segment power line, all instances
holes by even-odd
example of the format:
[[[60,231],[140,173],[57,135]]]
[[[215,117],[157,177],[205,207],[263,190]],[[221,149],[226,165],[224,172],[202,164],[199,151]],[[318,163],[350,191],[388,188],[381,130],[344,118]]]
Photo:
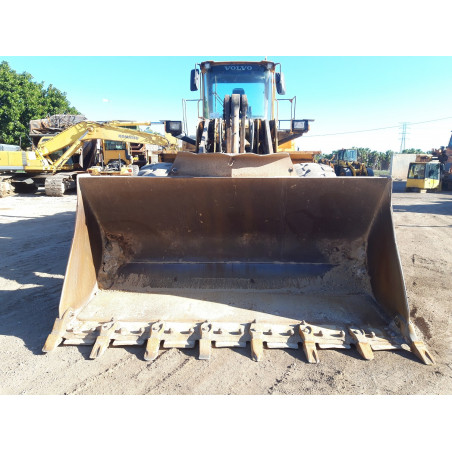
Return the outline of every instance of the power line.
[[[309,135],[303,136],[303,138],[320,137],[326,136],[330,136],[346,134],[360,133],[365,132],[381,130],[395,128],[400,128],[400,124],[395,126],[390,126],[371,129],[361,130],[356,131],[340,132],[332,133],[317,135]],[[435,119],[425,121],[415,122],[406,122],[402,124],[412,125],[421,124],[430,122],[434,122],[448,119],[452,119],[452,117],[447,117],[443,118]]]
[[[424,121],[418,122],[410,122],[412,123],[408,122],[407,124],[411,125],[411,124],[415,125],[413,124],[420,124],[425,123],[438,121],[442,120],[451,119],[452,117],[444,117],[446,118],[441,118],[437,119]]]
[[[309,137],[314,137],[329,136],[336,135],[349,134],[366,132],[380,130],[393,128],[397,128],[400,126],[398,125],[396,126],[392,126],[370,129],[355,131],[341,132],[324,134],[320,135],[311,135],[303,136],[304,138]]]

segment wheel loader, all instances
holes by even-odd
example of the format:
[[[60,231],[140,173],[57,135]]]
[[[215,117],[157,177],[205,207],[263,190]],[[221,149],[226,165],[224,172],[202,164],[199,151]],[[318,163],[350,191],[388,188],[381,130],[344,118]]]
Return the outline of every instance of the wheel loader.
[[[410,349],[424,364],[433,364],[433,357],[419,338],[411,321],[400,260],[396,244],[391,207],[391,180],[384,178],[362,177],[323,177],[319,168],[316,177],[302,177],[288,153],[276,152],[278,146],[301,136],[309,130],[309,119],[298,120],[294,111],[285,129],[279,127],[281,121],[276,114],[276,94],[285,95],[285,80],[279,64],[266,61],[202,62],[191,71],[190,90],[200,91],[198,127],[193,136],[187,134],[182,121],[166,121],[166,131],[193,147],[194,152],[178,152],[173,163],[162,162],[142,168],[142,176],[125,178],[79,177],[76,224],[56,321],[42,351],[49,352],[61,345],[92,345],[90,359],[99,358],[109,346],[142,345],[145,360],[157,359],[161,348],[199,348],[199,359],[208,359],[222,347],[250,347],[252,360],[262,361],[267,349],[300,349],[300,359],[318,364],[321,349],[357,349],[357,358],[372,360],[376,350]]]
[[[375,176],[372,168],[368,167],[363,163],[358,161],[358,151],[355,149],[342,149],[335,152],[331,160],[321,159],[320,162],[326,164],[330,165],[334,170],[337,176]]]

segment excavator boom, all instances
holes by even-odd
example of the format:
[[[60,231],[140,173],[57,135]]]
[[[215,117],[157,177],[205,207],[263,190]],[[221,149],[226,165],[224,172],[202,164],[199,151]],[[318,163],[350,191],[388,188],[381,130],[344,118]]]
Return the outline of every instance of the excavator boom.
[[[70,127],[46,142],[39,146],[37,152],[44,157],[45,157],[66,147],[70,146],[68,150],[55,162],[51,165],[53,170],[57,170],[71,157],[80,149],[82,142],[98,139],[105,140],[120,141],[128,143],[151,144],[162,146],[166,146],[170,143],[165,138],[157,134],[152,134],[130,129],[118,127],[114,125],[83,121]]]
[[[45,181],[46,194],[52,196],[61,196],[67,189],[75,187],[75,178],[83,169],[78,170],[73,164],[68,164],[68,160],[83,149],[90,153],[95,153],[95,140],[112,141],[127,143],[156,145],[164,147],[169,146],[169,141],[159,134],[142,132],[138,130],[129,129],[107,123],[98,123],[90,121],[80,121],[53,136],[42,138],[33,151],[0,150],[0,166],[2,171],[6,171],[8,175],[0,178],[0,196],[6,196],[13,193],[15,189],[14,184],[24,185],[24,181],[36,190],[37,188],[36,181]],[[114,153],[115,158],[118,159],[118,154]],[[130,122],[126,124],[137,124]]]

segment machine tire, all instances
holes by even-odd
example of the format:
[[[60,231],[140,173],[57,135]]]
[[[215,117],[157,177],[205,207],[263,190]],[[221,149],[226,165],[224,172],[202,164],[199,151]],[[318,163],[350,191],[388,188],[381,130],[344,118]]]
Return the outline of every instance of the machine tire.
[[[352,173],[350,169],[348,168],[341,168],[340,171],[339,176],[352,176]]]
[[[307,162],[308,163],[294,164],[294,169],[298,177],[336,177],[334,170],[329,165]]]
[[[149,164],[144,166],[139,170],[138,176],[143,177],[168,177],[172,168],[173,164],[168,162],[159,162],[161,163]]]

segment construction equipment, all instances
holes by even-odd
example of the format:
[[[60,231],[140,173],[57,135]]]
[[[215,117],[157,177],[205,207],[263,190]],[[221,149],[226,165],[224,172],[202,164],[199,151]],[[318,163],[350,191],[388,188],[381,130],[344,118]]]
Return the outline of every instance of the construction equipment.
[[[167,141],[166,146],[149,146],[153,148],[150,153],[142,152],[145,150],[142,148],[149,145],[137,143],[130,143],[130,151],[134,159],[134,163],[140,168],[152,161],[151,163],[164,162],[173,162],[179,149],[179,140],[168,133],[164,133],[164,137]],[[116,120],[114,121],[108,121],[108,124],[114,126],[137,130],[138,126],[147,126],[164,125],[165,121],[141,121],[143,122],[133,121]],[[149,131],[146,133],[155,133]]]
[[[328,164],[334,169],[337,176],[375,176],[372,168],[368,167],[363,163],[358,161],[358,151],[355,149],[342,149],[335,152],[331,160],[321,159],[319,163]]]
[[[410,193],[414,191],[420,193],[445,191],[452,190],[452,162],[448,162],[448,157],[444,149],[439,150],[433,150],[431,154],[418,154],[415,161],[409,164],[405,191]]]
[[[374,359],[373,351],[405,348],[413,352],[426,364],[433,364],[432,356],[417,336],[411,321],[391,214],[391,180],[386,178],[356,177],[309,178],[300,176],[288,153],[275,152],[279,144],[301,136],[308,131],[309,120],[290,119],[291,128],[280,131],[275,113],[276,92],[285,94],[284,77],[275,64],[267,60],[258,62],[205,62],[191,72],[191,89],[201,91],[202,111],[195,140],[183,133],[182,121],[166,121],[166,127],[174,136],[194,146],[196,152],[179,152],[173,164],[162,162],[142,172],[152,177],[113,178],[79,177],[76,225],[59,307],[59,315],[43,349],[47,353],[60,344],[93,344],[90,358],[97,358],[111,345],[145,345],[145,360],[157,359],[160,347],[190,348],[199,343],[199,359],[210,359],[213,347],[243,347],[251,343],[251,356],[258,361],[263,358],[265,348],[303,348],[308,362],[319,362],[318,349],[355,347],[364,359]]]
[[[289,154],[293,163],[315,163],[316,159],[316,156],[320,155],[322,151],[315,151],[297,150],[295,146],[295,141],[293,140],[279,145],[276,152],[285,152]]]
[[[294,168],[299,177],[335,177],[334,169],[330,164],[316,163],[316,158],[322,151],[301,151],[296,149],[294,140],[279,145],[276,152],[283,152],[288,154],[294,164]]]
[[[3,173],[0,180],[3,195],[10,194],[17,188],[21,186],[31,187],[35,191],[39,185],[45,185],[46,194],[52,196],[62,196],[65,191],[75,187],[75,181],[77,176],[89,168],[95,174],[124,175],[134,175],[133,158],[128,144],[132,143],[168,146],[168,141],[162,136],[114,126],[107,123],[102,124],[90,121],[81,121],[65,129],[56,135],[52,136],[41,137],[35,150],[29,151],[16,150],[12,151],[0,151],[0,169]],[[97,141],[101,142],[100,164],[96,164],[96,159],[98,154]],[[78,164],[71,160],[76,154],[80,155]],[[137,167],[135,173],[139,171]]]

